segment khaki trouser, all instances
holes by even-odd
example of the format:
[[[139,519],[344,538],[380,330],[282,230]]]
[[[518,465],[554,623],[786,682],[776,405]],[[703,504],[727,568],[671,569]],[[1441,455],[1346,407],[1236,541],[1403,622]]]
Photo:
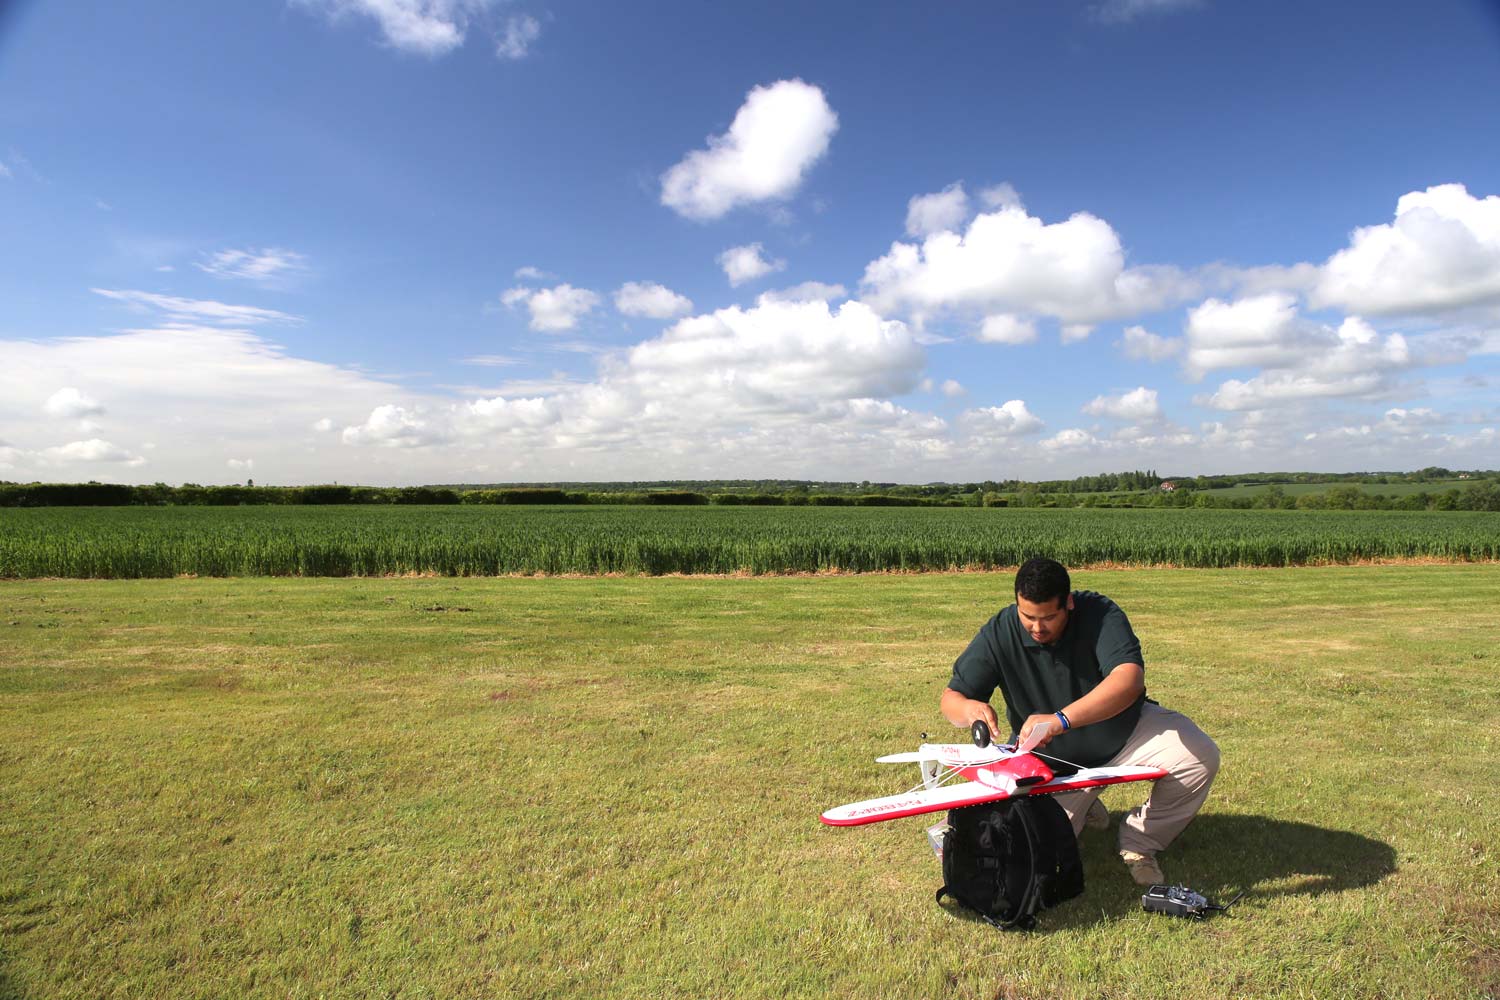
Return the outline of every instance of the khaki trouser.
[[[1221,761],[1217,745],[1186,716],[1146,701],[1136,727],[1120,752],[1108,762],[1108,766],[1158,766],[1169,773],[1154,782],[1147,801],[1129,811],[1119,823],[1119,850],[1153,855],[1167,847],[1193,819],[1206,799]],[[1067,813],[1076,835],[1081,832],[1086,812],[1102,791],[1102,786],[1054,796]]]

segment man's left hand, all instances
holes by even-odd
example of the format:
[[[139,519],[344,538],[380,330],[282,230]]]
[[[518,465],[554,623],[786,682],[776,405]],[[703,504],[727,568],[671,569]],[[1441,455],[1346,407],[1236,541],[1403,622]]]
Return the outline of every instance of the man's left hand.
[[[1036,714],[1028,717],[1020,728],[1017,739],[1017,746],[1025,744],[1033,729],[1040,726],[1042,730],[1039,741],[1033,749],[1046,746],[1056,736],[1062,731],[1061,725],[1055,714]]]

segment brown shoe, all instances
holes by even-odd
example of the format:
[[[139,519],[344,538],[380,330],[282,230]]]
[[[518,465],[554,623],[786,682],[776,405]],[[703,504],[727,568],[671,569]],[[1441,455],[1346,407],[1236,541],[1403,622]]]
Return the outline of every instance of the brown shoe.
[[[1107,829],[1110,823],[1110,815],[1107,807],[1097,797],[1086,812],[1083,826],[1088,829]]]
[[[1134,881],[1138,884],[1147,886],[1155,884],[1165,884],[1165,878],[1154,856],[1131,851],[1120,851],[1120,857],[1128,869]]]

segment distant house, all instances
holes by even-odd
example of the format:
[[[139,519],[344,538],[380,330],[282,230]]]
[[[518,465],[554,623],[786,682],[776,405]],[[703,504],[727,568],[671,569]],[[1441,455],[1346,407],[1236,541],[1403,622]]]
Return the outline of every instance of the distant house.
[[[1174,492],[1177,488],[1176,484],[1171,481],[1163,481],[1158,488],[1163,492]]]
[[[1460,473],[1458,477],[1461,480],[1466,480],[1471,478],[1471,475],[1467,473]]]

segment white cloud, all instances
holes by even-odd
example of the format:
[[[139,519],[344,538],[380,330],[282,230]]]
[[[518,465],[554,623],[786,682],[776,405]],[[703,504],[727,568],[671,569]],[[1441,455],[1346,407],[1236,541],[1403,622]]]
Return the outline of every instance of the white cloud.
[[[1185,342],[1180,338],[1168,338],[1153,333],[1138,325],[1126,328],[1121,339],[1117,343],[1128,357],[1134,360],[1145,360],[1156,362],[1168,360],[1182,352]]]
[[[575,329],[580,319],[599,305],[599,296],[590,290],[577,288],[565,283],[551,288],[536,290],[524,287],[511,288],[500,297],[504,304],[511,307],[524,304],[530,313],[530,328],[537,331],[554,332]]]
[[[948,379],[943,382],[941,386],[941,390],[944,395],[950,398],[956,398],[967,394],[967,391],[961,383],[952,379]]]
[[[440,443],[448,439],[445,431],[420,408],[411,409],[386,403],[373,409],[363,424],[347,426],[342,433],[342,442],[352,445],[372,445],[389,448],[417,448]]]
[[[1500,196],[1473,198],[1462,184],[1447,184],[1409,193],[1399,198],[1393,223],[1355,229],[1348,247],[1328,259],[1309,299],[1314,307],[1333,306],[1368,315],[1438,312],[1472,306],[1500,304]]]
[[[311,448],[318,439],[312,429],[319,420],[350,422],[381,398],[410,405],[406,389],[349,370],[287,356],[284,349],[244,330],[173,324],[100,336],[0,341],[0,404],[7,437],[16,450],[10,460],[19,477],[47,479],[58,464],[67,463],[69,477],[118,478],[122,470],[140,468],[149,451],[151,480],[205,482],[226,471],[227,455],[258,455],[280,482],[358,480],[358,468],[338,468],[331,455]],[[75,380],[81,400],[60,400],[53,407],[69,419],[95,400],[108,400],[110,435],[80,435],[84,441],[57,440],[58,416],[45,412],[56,386]]]
[[[833,312],[825,302],[763,302],[748,311],[737,306],[680,321],[659,337],[636,346],[627,355],[631,382],[650,389],[647,398],[680,398],[709,393],[722,402],[732,400],[755,409],[773,404],[805,408],[812,400],[840,400],[895,395],[913,388],[925,359],[904,323],[885,320],[863,303],[849,301]]]
[[[210,255],[205,262],[195,265],[201,270],[217,278],[246,280],[262,284],[271,284],[292,275],[306,270],[305,256],[297,252],[280,248],[248,249],[223,250]]]
[[[1008,182],[1004,182],[981,190],[979,196],[982,203],[988,208],[992,209],[1009,208],[1024,209],[1023,201],[1018,191]]]
[[[44,412],[51,416],[66,419],[78,419],[102,414],[106,411],[101,404],[72,387],[64,387],[49,396],[43,406]]]
[[[1162,414],[1157,391],[1142,386],[1117,396],[1099,395],[1082,407],[1083,413],[1138,423],[1146,423],[1159,420]]]
[[[226,464],[228,468],[243,471],[249,471],[253,470],[254,464],[254,459],[234,459],[232,458],[227,460]]]
[[[518,268],[514,273],[514,278],[524,281],[548,281],[557,279],[557,275],[533,266],[528,265]]]
[[[480,355],[467,357],[462,360],[463,364],[487,367],[506,367],[521,364],[522,360],[518,356],[491,354],[489,355]]]
[[[1293,364],[1306,354],[1305,325],[1298,317],[1296,299],[1287,293],[1272,292],[1231,302],[1209,299],[1190,311],[1186,327],[1187,347],[1185,366],[1194,376],[1218,368],[1278,366]]]
[[[181,323],[209,323],[222,326],[251,326],[268,323],[301,323],[299,317],[277,311],[250,306],[232,305],[210,300],[195,300],[133,290],[113,290],[94,288],[93,292],[143,311],[155,310],[163,313],[168,320]]]
[[[690,312],[693,307],[691,300],[657,283],[643,282],[627,282],[614,293],[615,308],[622,314],[655,319],[669,319]]]
[[[758,243],[733,247],[720,254],[717,260],[733,287],[755,280],[768,274],[785,270],[787,265],[785,260],[779,259],[774,260],[766,258],[762,244]]]
[[[692,152],[662,175],[662,204],[695,221],[716,219],[742,204],[784,200],[794,195],[808,170],[824,155],[839,122],[820,88],[794,78],[752,89],[726,134],[710,136],[707,149]]]
[[[118,463],[130,466],[139,466],[145,464],[145,459],[107,441],[95,438],[44,449],[42,454],[46,459],[69,464],[94,463]]]
[[[1038,432],[1044,425],[1043,421],[1030,412],[1022,399],[1010,400],[998,407],[977,408],[966,411],[961,418],[976,436],[1009,438]]]
[[[497,41],[496,54],[502,59],[519,60],[526,57],[532,44],[540,37],[541,27],[539,23],[534,17],[527,15],[519,15],[508,18],[503,35]]]
[[[2,162],[0,162],[0,179],[12,179],[14,175],[8,166]]]
[[[1037,341],[1037,332],[1032,322],[1013,315],[1005,314],[998,314],[985,317],[977,337],[981,342],[1011,345],[1019,345]]]
[[[1116,24],[1131,22],[1143,16],[1189,9],[1199,6],[1202,0],[1104,0],[1092,9],[1094,16],[1103,23]]]
[[[1091,450],[1100,448],[1105,444],[1092,434],[1085,430],[1077,428],[1068,428],[1060,431],[1041,442],[1041,447],[1049,450],[1062,451]]]
[[[1091,324],[1063,324],[1060,329],[1060,339],[1063,344],[1077,343],[1087,339],[1091,334],[1094,328]]]
[[[556,400],[540,397],[510,399],[500,396],[473,400],[460,409],[462,417],[485,432],[526,428],[542,427],[556,422],[561,415]]]
[[[1209,397],[1195,401],[1222,410],[1256,410],[1286,403],[1308,400],[1372,395],[1385,389],[1387,384],[1382,375],[1375,372],[1337,376],[1302,374],[1281,370],[1266,372],[1247,380],[1227,380]]]
[[[921,245],[896,242],[887,254],[867,266],[862,282],[866,300],[887,313],[904,307],[917,312],[952,310],[1052,316],[1069,325],[1084,325],[1162,308],[1195,290],[1198,283],[1174,267],[1125,267],[1124,251],[1115,232],[1106,222],[1087,213],[1077,213],[1062,223],[1046,224],[1014,205],[978,215],[963,234],[947,231],[930,235]]]
[[[847,289],[841,284],[831,284],[814,281],[807,281],[791,287],[765,292],[760,295],[758,301],[763,302],[795,302],[818,301],[826,302],[847,297]]]
[[[470,20],[490,7],[490,0],[293,0],[301,5],[322,12],[334,22],[350,17],[368,17],[377,23],[387,43],[396,49],[428,56],[444,55],[462,45]]]
[[[906,232],[908,236],[923,238],[939,232],[957,230],[968,216],[969,207],[968,198],[961,182],[956,182],[939,192],[910,198],[906,219]]]
[[[1349,316],[1337,328],[1302,318],[1297,313],[1295,300],[1286,293],[1268,293],[1228,303],[1212,298],[1190,312],[1187,327],[1186,372],[1195,378],[1212,369],[1250,367],[1264,370],[1253,378],[1228,380],[1213,394],[1195,401],[1229,411],[1260,409],[1299,400],[1379,395],[1392,389],[1389,374],[1420,363],[1401,333],[1381,335],[1362,319]]]
[[[311,426],[313,430],[324,433],[334,430],[335,423],[331,418],[324,417],[317,420]]]

